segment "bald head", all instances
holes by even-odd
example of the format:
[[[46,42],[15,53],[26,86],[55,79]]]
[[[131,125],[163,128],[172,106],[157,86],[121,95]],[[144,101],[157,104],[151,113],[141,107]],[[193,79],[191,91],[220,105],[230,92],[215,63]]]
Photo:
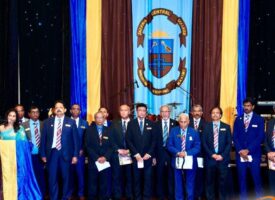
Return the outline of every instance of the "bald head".
[[[178,118],[178,121],[181,129],[186,129],[188,127],[189,123],[189,116],[185,113],[181,113]]]

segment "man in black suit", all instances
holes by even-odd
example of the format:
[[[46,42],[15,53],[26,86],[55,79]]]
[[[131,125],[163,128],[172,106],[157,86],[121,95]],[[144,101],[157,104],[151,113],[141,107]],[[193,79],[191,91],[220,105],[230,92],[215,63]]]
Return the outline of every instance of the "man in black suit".
[[[128,124],[130,121],[130,108],[128,105],[124,104],[120,106],[119,111],[120,115],[120,119],[113,121],[112,125],[111,126],[111,135],[114,147],[114,152],[112,158],[112,183],[113,195],[114,199],[120,199],[124,196],[127,199],[132,199],[132,177],[131,172],[132,164],[122,165],[120,165],[119,158],[119,156],[123,157],[124,156],[128,156],[130,155],[130,151],[127,146],[126,143],[126,133]]]
[[[226,199],[226,179],[228,171],[228,165],[230,160],[231,138],[231,133],[230,126],[220,121],[223,113],[221,107],[215,107],[211,109],[211,114],[212,122],[208,123],[204,128],[203,135],[203,139],[202,141],[205,154],[206,181],[206,195],[208,200],[216,200],[215,196],[216,186],[217,184],[219,187],[219,199],[221,200]],[[218,176],[218,182],[216,185],[216,180]]]
[[[265,143],[265,148],[267,153],[268,159],[270,163],[268,164],[272,165],[271,164],[275,165],[275,118],[272,118],[267,124],[266,134]],[[268,171],[269,181],[270,191],[271,195],[275,196],[275,171],[271,169],[271,167],[269,167],[270,169]],[[274,113],[275,111],[275,104],[273,107]]]
[[[152,157],[154,156],[154,152],[156,143],[156,137],[154,131],[153,123],[150,120],[146,119],[147,109],[147,105],[141,103],[136,106],[137,118],[131,121],[128,125],[126,136],[126,141],[131,153],[133,160],[134,189],[134,195],[136,200],[142,200],[140,199],[148,200],[151,198],[152,182]],[[143,190],[140,188],[143,184]]]
[[[177,121],[174,120],[170,118],[170,110],[169,106],[165,105],[164,105],[159,108],[161,109],[160,110],[161,120],[155,123],[155,128],[156,128],[155,132],[157,136],[156,153],[156,157],[157,183],[156,181],[157,187],[157,193],[158,199],[163,200],[166,196],[170,200],[174,199],[174,176],[173,169],[171,165],[171,156],[167,149],[166,148],[167,139],[169,135],[170,130],[174,127],[178,125]]]
[[[103,125],[104,120],[104,116],[101,112],[97,112],[94,117],[96,122],[90,126],[87,130],[85,135],[85,139],[84,141],[86,150],[88,154],[88,199],[91,200],[97,199],[101,199],[105,200],[109,198],[110,196],[108,188],[108,182],[110,179],[110,171],[111,171],[110,167],[106,168],[101,171],[98,170],[98,166],[104,164],[108,164],[105,162],[110,162],[113,151],[113,146],[111,141],[109,129]]]
[[[202,118],[203,112],[202,106],[200,104],[196,104],[192,106],[191,116],[190,119],[189,127],[193,128],[199,133],[201,141],[202,141],[202,137],[203,129],[206,123],[204,119]],[[204,168],[200,168],[200,166],[197,170],[195,181],[195,186],[196,190],[195,197],[197,199],[202,199],[205,195],[205,180],[204,182],[205,175]],[[201,144],[201,151],[198,156],[198,159],[203,159],[204,156],[203,151],[202,142]]]

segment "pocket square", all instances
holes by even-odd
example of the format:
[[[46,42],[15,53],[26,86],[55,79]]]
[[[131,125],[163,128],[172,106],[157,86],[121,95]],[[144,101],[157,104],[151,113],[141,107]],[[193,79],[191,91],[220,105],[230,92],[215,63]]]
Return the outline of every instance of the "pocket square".
[[[71,125],[69,124],[65,124],[66,127],[71,127]]]

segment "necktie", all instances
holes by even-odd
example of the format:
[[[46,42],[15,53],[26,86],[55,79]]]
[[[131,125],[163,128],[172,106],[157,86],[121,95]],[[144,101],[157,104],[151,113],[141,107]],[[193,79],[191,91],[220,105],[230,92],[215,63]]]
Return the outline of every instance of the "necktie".
[[[126,133],[126,129],[127,131],[126,126],[126,121],[123,121],[122,129],[123,133],[123,143],[125,148],[126,146],[125,137]]]
[[[141,119],[139,125],[141,133],[142,135],[143,133],[143,121]]]
[[[245,130],[246,132],[249,126],[250,120],[249,119],[249,115],[246,115],[245,118],[244,122]]]
[[[183,153],[185,151],[186,139],[185,130],[181,130],[181,135],[182,135],[181,139],[182,141],[181,145],[182,151]]]
[[[102,145],[102,127],[98,127],[98,132],[100,141],[100,145]]]
[[[56,149],[59,150],[60,150],[62,146],[61,143],[62,128],[61,125],[61,119],[58,119],[57,134],[56,145]]]
[[[214,148],[217,154],[218,150],[218,133],[219,135],[218,125],[216,124],[214,124]]]
[[[168,136],[168,130],[167,121],[164,121],[163,137],[163,146],[167,145],[166,144],[166,143]]]
[[[198,128],[198,121],[196,120],[194,120],[194,129],[197,130]]]
[[[36,146],[39,147],[40,145],[40,137],[38,128],[37,123],[33,123],[34,127],[34,131],[35,135]]]
[[[275,149],[275,126],[274,126],[272,138],[273,146]]]

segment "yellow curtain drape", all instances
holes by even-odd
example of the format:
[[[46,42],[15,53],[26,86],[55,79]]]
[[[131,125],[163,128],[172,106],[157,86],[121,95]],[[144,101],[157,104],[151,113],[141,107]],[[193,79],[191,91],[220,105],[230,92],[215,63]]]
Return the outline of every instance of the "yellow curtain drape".
[[[97,111],[100,106],[100,91],[101,69],[101,13],[101,0],[87,0],[86,9],[86,31],[87,53],[86,51],[87,57],[87,119],[90,123],[93,118],[93,114]]]
[[[5,200],[17,200],[17,193],[18,195],[17,188],[17,170],[16,149],[16,141],[14,140],[0,140],[0,152],[2,172],[3,188],[3,196]]]
[[[222,37],[222,50],[221,73],[221,77],[220,100],[220,105],[224,112],[222,120],[232,126],[234,122],[236,112],[237,96],[237,76],[238,54],[238,22],[239,4],[239,0],[224,0],[223,5],[223,14]]]

